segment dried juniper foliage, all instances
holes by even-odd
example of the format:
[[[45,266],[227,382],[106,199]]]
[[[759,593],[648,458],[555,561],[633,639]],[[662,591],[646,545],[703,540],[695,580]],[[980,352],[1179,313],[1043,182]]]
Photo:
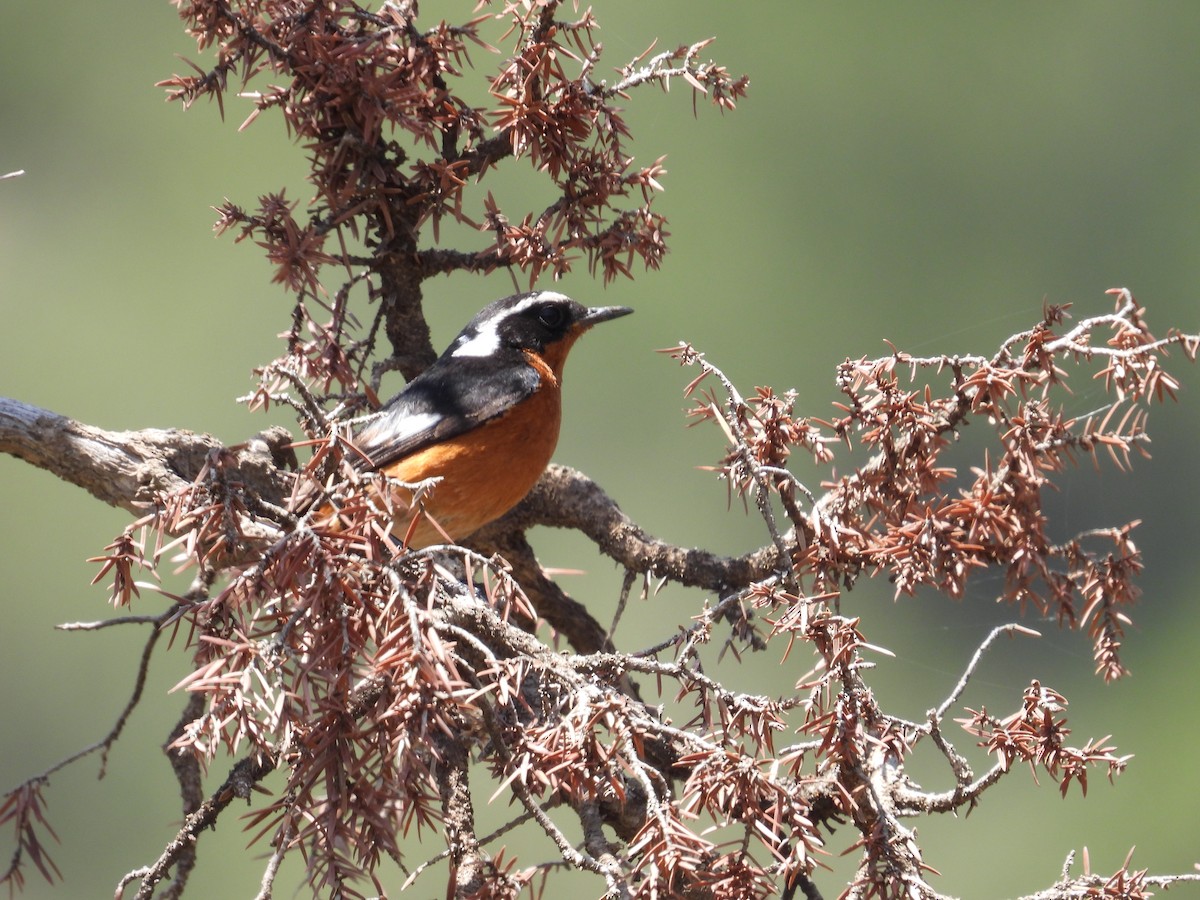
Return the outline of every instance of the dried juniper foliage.
[[[655,269],[666,251],[665,219],[652,208],[665,171],[662,158],[640,165],[628,148],[629,132],[619,105],[639,85],[680,79],[721,109],[732,109],[748,83],[699,56],[710,41],[634,59],[609,78],[602,74],[598,24],[589,8],[568,19],[569,7],[557,2],[481,3],[474,17],[457,24],[418,17],[417,3],[389,3],[373,11],[352,2],[228,2],[224,0],[174,0],[201,50],[216,49],[217,65],[162,82],[185,105],[209,97],[225,108],[231,83],[254,103],[244,126],[275,110],[307,152],[315,195],[303,210],[281,190],[262,196],[255,210],[227,201],[220,208],[217,230],[257,242],[275,266],[275,280],[297,296],[285,356],[265,368],[255,403],[269,402],[288,373],[337,391],[357,390],[382,325],[396,365],[409,377],[433,359],[421,312],[421,281],[442,273],[516,268],[535,281],[543,274],[562,275],[580,258],[606,281],[632,273],[636,261]],[[555,200],[542,209],[503,209],[485,186],[491,172],[507,162],[527,163],[549,181]],[[440,223],[447,219],[477,230],[481,237],[475,249],[439,248]],[[506,54],[488,85],[489,106],[473,106],[475,66],[497,52]],[[372,325],[363,331],[349,305],[354,288],[377,306]],[[483,35],[493,32],[504,50],[490,46]],[[324,282],[329,276],[343,282],[334,290]]]
[[[838,368],[837,383],[845,398],[830,419],[796,417],[794,393],[780,396],[766,387],[745,400],[725,381],[728,399],[723,405],[706,393],[690,413],[698,419],[717,421],[732,439],[731,449],[717,470],[740,495],[776,495],[794,535],[801,538],[791,560],[816,593],[833,593],[852,586],[861,573],[886,574],[900,597],[926,587],[960,599],[972,575],[986,570],[1003,572],[1005,588],[999,599],[1089,632],[1098,670],[1107,681],[1125,674],[1118,655],[1129,608],[1139,598],[1134,579],[1142,565],[1131,536],[1136,520],[1113,528],[1090,529],[1058,544],[1048,539],[1043,499],[1055,475],[1084,456],[1128,469],[1134,453],[1146,455],[1148,403],[1174,397],[1179,383],[1162,368],[1161,355],[1176,345],[1192,360],[1198,350],[1194,337],[1175,333],[1158,340],[1149,332],[1135,299],[1124,289],[1115,291],[1116,311],[1064,328],[1065,308],[1049,308],[1041,324],[1006,340],[994,356],[915,357],[899,351],[885,358],[848,360]],[[1065,413],[1062,401],[1072,369],[1090,367],[1112,397],[1102,411],[1079,421]],[[968,422],[986,422],[995,437],[981,464],[963,479],[944,458]],[[822,495],[803,512],[794,499],[816,495],[783,467],[795,449],[803,450],[832,473]],[[869,463],[834,478],[835,447],[858,443],[872,455]],[[691,394],[707,376],[725,377],[687,345],[667,351],[686,364],[699,364],[705,372],[687,387]],[[950,375],[949,389],[939,395],[916,378],[919,371]],[[1102,330],[1109,335],[1102,344],[1093,335]]]
[[[516,268],[533,278],[564,273],[579,258],[606,280],[661,261],[666,231],[652,204],[663,160],[635,167],[618,103],[639,85],[680,80],[727,110],[747,86],[700,56],[707,42],[636,59],[603,81],[593,16],[550,0],[481,4],[460,24],[420,20],[415,3],[179,1],[181,16],[214,65],[165,83],[184,104],[207,96],[225,108],[231,80],[254,104],[248,123],[276,110],[308,154],[314,199],[303,207],[278,189],[250,210],[224,203],[217,227],[261,245],[294,301],[285,356],[264,367],[252,404],[289,403],[300,415],[314,453],[298,476],[255,477],[248,447],[207,449],[183,488],[141,484],[146,512],[96,558],[117,607],[146,602],[151,586],[133,579],[170,563],[194,575],[193,587],[153,617],[122,617],[151,623],[132,708],[158,634],[193,655],[194,669],[178,686],[191,697],[168,746],[184,799],[184,823],[155,861],[126,875],[116,893],[182,895],[204,833],[244,800],[255,848],[268,852],[260,897],[270,897],[283,863],[293,861],[317,896],[362,897],[416,884],[437,860],[449,863],[448,897],[550,896],[546,875],[565,867],[591,877],[590,892],[625,898],[814,896],[830,830],[849,835],[860,862],[847,897],[934,897],[933,869],[907,818],[971,807],[1023,762],[1048,774],[1064,792],[1097,769],[1112,779],[1127,763],[1106,737],[1071,746],[1064,696],[1035,680],[1007,716],[963,706],[957,723],[995,762],[978,776],[944,729],[983,654],[1001,634],[1034,634],[1017,624],[996,629],[924,722],[907,721],[882,710],[871,688],[869,625],[855,617],[852,590],[863,576],[890,578],[900,599],[926,588],[961,599],[976,572],[1002,573],[1001,600],[1088,633],[1103,678],[1123,675],[1120,650],[1141,563],[1129,522],[1050,541],[1041,498],[1059,471],[1086,456],[1127,468],[1146,443],[1146,408],[1177,390],[1162,361],[1174,346],[1194,360],[1200,337],[1175,333],[1156,340],[1131,294],[1115,290],[1116,311],[1072,325],[1060,307],[986,357],[954,355],[847,360],[836,373],[841,397],[832,414],[801,410],[799,394],[760,386],[748,398],[689,344],[670,350],[682,363],[700,367],[693,420],[718,424],[730,446],[714,471],[763,521],[763,548],[738,559],[672,546],[645,533],[583,475],[553,466],[527,503],[475,545],[396,553],[387,510],[369,501],[337,422],[370,403],[379,365],[416,373],[433,355],[420,307],[422,280],[440,273]],[[695,616],[649,637],[601,628],[538,569],[522,533],[534,523],[578,528],[627,572],[623,596],[652,577],[703,591]],[[811,669],[778,697],[738,692],[705,669],[700,653],[710,643],[809,660]],[[29,862],[52,881],[43,782],[69,759],[3,797],[0,823],[13,826],[17,848],[2,881],[19,888]],[[544,209],[506,210],[477,185],[505,162],[529,162],[554,185],[555,200]],[[1103,880],[1085,863],[1082,877],[1064,876],[1044,897],[1141,896],[1180,877],[1153,878],[1126,865]],[[1112,396],[1104,415],[1078,420],[1065,413],[1060,396],[1079,369],[1091,370]],[[499,21],[506,27],[487,106],[474,106],[462,80],[491,48],[483,33]],[[904,776],[905,759],[925,744],[945,758],[948,790],[922,790]],[[289,491],[319,490],[338,496],[342,520],[335,530],[286,502]],[[987,448],[965,475],[947,461],[948,448],[970,423],[987,432]],[[489,835],[479,830],[473,778],[514,810],[511,822]],[[498,844],[511,827],[530,823],[547,838],[540,857],[521,860]],[[478,228],[481,246],[459,250],[435,246],[445,220]],[[825,472],[821,485],[806,484],[789,466],[797,451]],[[205,797],[200,776],[234,760]],[[109,736],[83,754],[112,746],[128,709]],[[283,785],[270,795],[262,782],[275,771]],[[684,712],[668,720],[658,701]]]
[[[937,897],[931,863],[905,818],[972,807],[1023,762],[1053,778],[1064,795],[1097,768],[1111,780],[1128,764],[1107,736],[1073,745],[1062,694],[1034,680],[1009,716],[963,706],[956,722],[995,762],[979,775],[944,729],[982,655],[1001,634],[1037,634],[1016,624],[995,630],[927,721],[910,722],[882,710],[872,691],[866,625],[850,615],[854,584],[863,576],[888,576],[902,597],[924,586],[960,598],[976,572],[1004,572],[1000,599],[1090,634],[1104,679],[1124,673],[1118,652],[1140,562],[1126,526],[1092,529],[1058,545],[1046,540],[1040,495],[1064,466],[1086,455],[1127,465],[1145,441],[1145,409],[1176,389],[1161,360],[1172,346],[1194,358],[1200,337],[1178,334],[1155,340],[1131,294],[1117,290],[1115,311],[1071,326],[1060,309],[989,357],[913,357],[900,352],[839,367],[840,402],[827,420],[799,414],[796,395],[759,388],[747,399],[701,354],[686,344],[670,352],[703,372],[686,390],[698,399],[696,417],[719,424],[731,445],[717,471],[761,513],[768,543],[742,560],[690,556],[641,534],[610,504],[583,529],[635,579],[653,574],[713,592],[716,601],[653,646],[616,628],[609,650],[586,652],[553,650],[528,593],[502,559],[446,546],[395,557],[388,540],[386,510],[348,503],[344,529],[282,520],[270,538],[251,535],[251,505],[221,452],[212,456],[193,485],[167,498],[98,559],[111,575],[115,602],[131,603],[130,572],[176,553],[203,575],[161,622],[187,636],[197,667],[180,686],[204,699],[204,709],[180,730],[173,747],[211,764],[231,753],[260,773],[212,796],[246,796],[268,771],[283,769],[285,786],[255,803],[249,827],[272,851],[272,865],[298,854],[317,895],[358,896],[384,891],[392,864],[419,880],[431,860],[448,859],[455,896],[538,896],[549,868],[564,865],[595,874],[611,896],[765,897],[780,891],[815,890],[829,828],[848,829],[861,860],[848,897]],[[705,671],[700,650],[714,641],[811,657],[812,667],[788,692],[772,697],[737,692]],[[477,830],[469,784],[480,778],[546,835],[557,861],[520,861]],[[1071,420],[1059,407],[1079,369],[1108,378],[1115,406],[1098,419]],[[989,431],[988,461],[964,477],[942,460],[954,434],[970,422]],[[830,469],[861,443],[869,458],[814,490],[786,467],[797,448]],[[950,790],[922,790],[904,776],[905,760],[924,744],[945,758]],[[638,680],[691,716],[669,720],[630,688]],[[344,450],[336,439],[318,447],[313,476]],[[144,889],[163,876],[174,858],[170,850],[140,878]],[[430,839],[447,847],[413,869],[411,854]],[[1095,881],[1087,873],[1053,888],[1063,898]],[[1149,875],[1124,870],[1110,877],[1143,884]],[[206,820],[201,809],[180,834],[195,834]],[[560,492],[582,479],[555,471]],[[945,390],[931,385],[948,371]]]

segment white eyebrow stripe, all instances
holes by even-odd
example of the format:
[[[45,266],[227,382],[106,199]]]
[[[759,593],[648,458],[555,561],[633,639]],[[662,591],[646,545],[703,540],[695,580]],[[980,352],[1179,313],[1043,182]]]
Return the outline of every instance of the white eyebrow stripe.
[[[498,325],[507,318],[517,315],[542,302],[571,302],[569,297],[554,291],[539,291],[531,294],[509,309],[487,321],[477,333],[469,336],[461,335],[453,343],[450,355],[456,357],[487,357],[497,352],[502,347],[498,331]]]
[[[535,304],[548,301],[553,302],[559,301],[570,302],[572,299],[563,294],[553,291],[544,290],[536,292],[519,303],[513,310],[523,310]]]

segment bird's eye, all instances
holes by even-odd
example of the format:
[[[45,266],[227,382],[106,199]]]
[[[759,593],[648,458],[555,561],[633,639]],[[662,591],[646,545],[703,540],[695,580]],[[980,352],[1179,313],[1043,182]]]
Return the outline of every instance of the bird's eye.
[[[565,323],[566,317],[566,311],[560,306],[552,304],[546,304],[539,309],[537,315],[538,321],[544,326],[550,329],[556,329],[561,327]]]

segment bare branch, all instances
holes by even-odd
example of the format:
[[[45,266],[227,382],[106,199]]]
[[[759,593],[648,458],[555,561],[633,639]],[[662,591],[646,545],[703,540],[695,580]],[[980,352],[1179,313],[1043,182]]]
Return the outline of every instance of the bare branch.
[[[234,765],[223,783],[197,810],[186,818],[183,826],[155,863],[132,871],[123,876],[116,889],[115,900],[121,900],[128,886],[136,881],[141,883],[135,896],[140,900],[149,900],[153,897],[155,889],[176,862],[188,854],[201,833],[215,825],[222,811],[235,799],[248,800],[255,786],[275,768],[275,762],[259,756],[244,758]]]
[[[950,707],[957,703],[984,655],[995,641],[1002,635],[1010,636],[1023,635],[1031,637],[1042,637],[1036,630],[1014,623],[993,628],[976,650],[958,682],[951,692],[938,708],[930,713],[930,718],[941,722]]]
[[[722,557],[701,549],[678,547],[649,535],[633,522],[597,484],[578,471],[561,465],[551,465],[527,498],[509,514],[479,535],[492,534],[494,529],[513,528],[523,530],[536,525],[576,529],[589,537],[601,551],[627,569],[667,579],[685,586],[705,588],[716,591],[766,578],[774,572],[777,562],[775,547],[767,547],[739,557]]]
[[[0,452],[15,456],[84,489],[107,504],[141,514],[154,503],[156,496],[185,488],[198,474],[211,453],[223,448],[213,437],[182,430],[147,429],[127,432],[110,432],[13,399],[0,398]],[[279,469],[289,461],[291,434],[284,429],[275,426],[238,447],[244,479],[263,495],[278,503],[285,495]]]

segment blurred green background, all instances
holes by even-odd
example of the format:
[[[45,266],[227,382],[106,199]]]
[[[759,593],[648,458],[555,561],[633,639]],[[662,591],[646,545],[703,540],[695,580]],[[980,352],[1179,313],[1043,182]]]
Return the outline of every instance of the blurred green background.
[[[723,450],[716,431],[685,430],[680,389],[692,376],[652,350],[689,339],[748,392],[756,383],[800,390],[802,413],[828,415],[834,366],[844,358],[886,353],[884,338],[909,351],[990,353],[1004,336],[1037,322],[1043,302],[1073,303],[1076,317],[1109,310],[1105,288],[1128,285],[1147,307],[1152,328],[1200,331],[1200,113],[1200,7],[1193,3],[833,4],[597,1],[609,69],[639,55],[656,36],[662,48],[717,35],[711,54],[732,71],[751,75],[751,94],[734,114],[693,113],[687,86],[640,90],[627,105],[640,161],[668,154],[662,210],[670,219],[671,251],[661,271],[604,287],[579,273],[562,287],[585,302],[631,304],[638,315],[598,330],[574,354],[560,461],[586,469],[647,529],[669,540],[733,554],[765,540],[754,518],[725,509],[725,488],[698,470]],[[251,387],[250,369],[276,356],[290,305],[252,244],[211,238],[212,207],[226,197],[245,205],[282,186],[305,199],[303,157],[271,115],[239,134],[248,105],[229,94],[224,124],[211,104],[184,113],[152,85],[198,58],[168,3],[56,5],[12,0],[0,6],[0,173],[25,168],[25,177],[0,183],[0,392],[107,428],[185,427],[237,441],[286,415],[252,416],[232,401]],[[1111,872],[1137,844],[1134,862],[1157,872],[1187,872],[1200,857],[1197,612],[1200,376],[1176,355],[1182,398],[1151,413],[1154,458],[1129,473],[1068,471],[1053,505],[1059,534],[1141,518],[1145,597],[1125,649],[1134,676],[1107,688],[1094,679],[1087,640],[1045,624],[1043,640],[999,644],[964,701],[1007,714],[1032,676],[1067,693],[1077,743],[1108,734],[1135,760],[1114,787],[1097,778],[1085,800],[1017,772],[964,821],[946,817],[916,823],[939,890],[976,899],[1012,896],[1050,886],[1068,851],[1088,846],[1095,869]],[[0,569],[6,614],[0,657],[0,786],[9,787],[102,735],[126,701],[142,634],[57,634],[54,623],[109,615],[89,564],[128,518],[10,457],[0,459]],[[170,773],[158,750],[183,700],[166,692],[185,671],[182,660],[160,652],[146,700],[131,721],[102,782],[91,759],[55,777],[48,797],[66,884],[49,890],[31,873],[26,897],[109,896],[120,874],[154,859],[180,817]],[[870,640],[898,654],[878,661],[877,692],[891,711],[916,718],[941,700],[987,629],[1014,616],[993,602],[999,585],[984,578],[961,605],[933,596],[893,603],[887,584],[869,583],[845,601]],[[204,837],[191,896],[252,896],[261,871],[235,821]],[[535,535],[545,565],[588,570],[564,581],[608,621],[620,576],[574,535]],[[487,300],[512,292],[507,275],[430,282],[427,297],[439,347]],[[622,633],[630,647],[670,634],[705,598],[671,590],[629,611]],[[785,692],[809,663],[774,651],[721,672],[736,689]],[[844,883],[846,834],[835,835],[822,890],[832,898]],[[469,19],[474,2],[425,2],[424,21]],[[912,772],[930,789],[951,785],[934,759],[916,758]],[[1084,379],[1075,384],[1077,411],[1099,407],[1102,396]],[[467,76],[479,92],[494,60],[477,50]],[[412,896],[441,896],[437,874],[414,887]],[[135,604],[135,613],[161,608],[152,594]],[[574,891],[600,895],[600,882],[585,879]],[[528,201],[516,178],[508,202]],[[413,847],[414,865],[433,851]]]

